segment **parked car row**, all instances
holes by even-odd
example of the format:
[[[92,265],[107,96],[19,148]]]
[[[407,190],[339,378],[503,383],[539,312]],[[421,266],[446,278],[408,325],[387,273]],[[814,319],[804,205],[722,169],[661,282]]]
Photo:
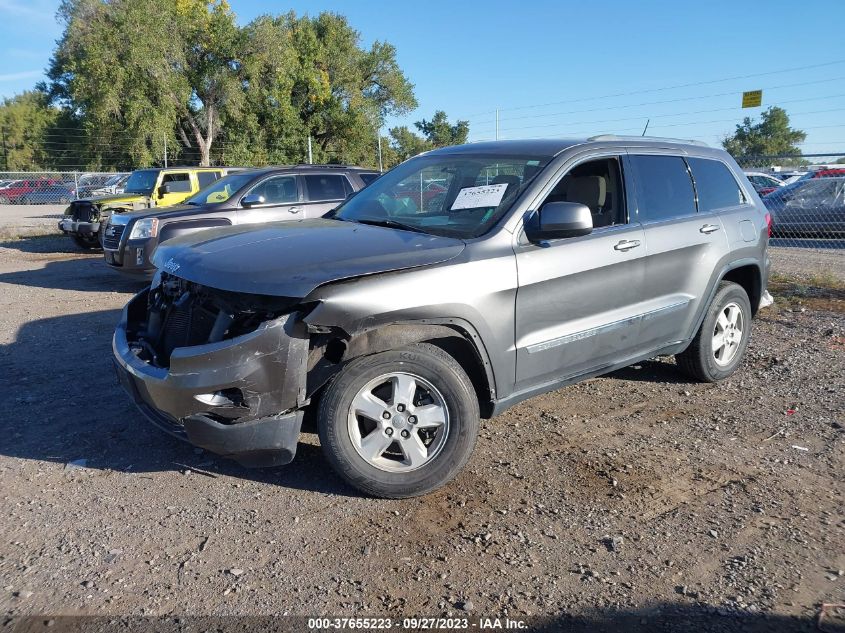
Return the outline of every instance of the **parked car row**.
[[[111,267],[126,273],[150,275],[156,270],[150,258],[158,244],[169,239],[214,227],[254,224],[293,219],[319,218],[380,175],[375,171],[351,167],[301,165],[293,167],[276,167],[235,171],[204,188],[180,204],[162,209],[160,205],[140,210],[130,210],[125,207],[114,209],[101,220],[105,260]]]
[[[74,203],[65,227],[100,221],[106,261],[123,272],[155,273],[149,286],[127,303],[113,337],[113,356],[120,382],[144,414],[159,427],[198,446],[250,466],[279,466],[293,460],[304,415],[313,414],[327,459],[343,479],[368,494],[397,498],[427,493],[449,481],[466,464],[477,438],[480,417],[491,417],[526,398],[657,355],[675,354],[680,367],[697,380],[718,381],[737,370],[748,343],[752,316],[767,299],[769,215],[748,181],[727,153],[687,142],[604,136],[580,141],[504,141],[443,148],[412,158],[383,175],[356,168],[299,166],[223,172],[180,205],[160,208],[164,196],[174,193],[162,179],[173,170],[135,172],[126,186],[144,209],[120,201]],[[76,219],[77,205],[98,214]]]
[[[65,204],[75,199],[121,193],[129,175],[121,173],[108,173],[104,174],[83,174],[75,178],[52,176],[33,177],[17,179],[8,179],[0,181],[0,204]]]
[[[763,197],[763,202],[772,215],[772,229],[775,236],[782,237],[845,237],[845,170],[841,170],[842,174],[826,174],[808,178],[803,178],[782,187]]]
[[[180,203],[193,194],[227,174],[231,169],[220,167],[208,168],[186,167],[139,169],[127,177],[123,193],[98,197],[75,199],[64,212],[65,218],[59,222],[59,229],[73,238],[81,248],[96,248],[101,246],[100,229],[101,223],[113,213],[121,213],[153,207],[169,207]]]

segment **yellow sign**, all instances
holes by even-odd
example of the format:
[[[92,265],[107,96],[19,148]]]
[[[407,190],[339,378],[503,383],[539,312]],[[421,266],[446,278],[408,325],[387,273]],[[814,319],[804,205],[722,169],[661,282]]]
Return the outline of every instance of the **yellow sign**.
[[[762,105],[762,90],[755,90],[753,91],[749,91],[743,92],[742,97],[742,108],[747,108],[758,107]]]

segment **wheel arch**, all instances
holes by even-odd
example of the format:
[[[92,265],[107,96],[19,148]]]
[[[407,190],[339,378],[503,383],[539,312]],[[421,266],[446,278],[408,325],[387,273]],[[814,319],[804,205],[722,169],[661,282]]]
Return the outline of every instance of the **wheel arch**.
[[[762,274],[759,265],[756,263],[739,263],[724,271],[719,280],[732,282],[742,286],[748,296],[751,305],[752,317],[756,315],[762,294]]]
[[[718,290],[720,282],[725,281],[736,283],[742,287],[748,295],[753,317],[757,312],[762,294],[762,271],[757,260],[749,258],[734,261],[727,264],[712,278],[707,295],[706,301],[702,301],[697,318],[685,343],[689,343],[699,330],[706,316],[707,310]]]
[[[376,326],[349,334],[337,328],[318,328],[326,331],[312,332],[312,340],[308,363],[307,394],[309,398],[317,395],[330,378],[340,371],[347,362],[360,357],[424,342],[435,345],[450,355],[460,364],[471,380],[477,396],[482,417],[488,417],[492,415],[495,392],[495,379],[491,363],[480,337],[472,326],[460,319],[443,319],[396,322]]]

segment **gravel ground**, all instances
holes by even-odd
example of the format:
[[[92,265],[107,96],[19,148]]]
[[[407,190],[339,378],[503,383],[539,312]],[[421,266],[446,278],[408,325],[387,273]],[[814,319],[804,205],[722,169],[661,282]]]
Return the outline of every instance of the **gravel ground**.
[[[534,630],[812,631],[822,604],[845,602],[845,502],[844,292],[785,285],[774,306],[760,313],[743,369],[718,386],[688,383],[669,359],[659,359],[530,400],[483,425],[478,445],[466,470],[448,487],[421,499],[389,501],[362,498],[336,478],[321,455],[316,436],[306,432],[294,463],[278,470],[248,470],[178,442],[148,425],[117,386],[111,366],[110,336],[120,308],[139,286],[104,267],[98,255],[77,252],[66,237],[16,239],[0,244],[0,416],[4,438],[0,447],[0,605],[7,618],[32,614],[85,615],[435,615],[532,617]],[[778,273],[809,278],[821,267],[844,280],[842,251],[807,257],[779,249],[773,256]]]
[[[34,236],[58,232],[57,225],[58,221],[62,216],[67,205],[0,205],[0,239],[7,239],[22,236]]]

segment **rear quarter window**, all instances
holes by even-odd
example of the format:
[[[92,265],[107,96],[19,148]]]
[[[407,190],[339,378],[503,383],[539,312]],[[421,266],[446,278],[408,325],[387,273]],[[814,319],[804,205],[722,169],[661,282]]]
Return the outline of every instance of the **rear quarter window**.
[[[639,220],[643,222],[654,222],[689,216],[696,214],[695,198],[692,181],[684,159],[678,156],[650,155],[632,155],[630,159],[636,185]]]
[[[347,194],[346,188],[344,182],[346,178],[340,175],[328,174],[320,174],[318,175],[306,175],[303,177],[305,181],[308,194],[308,201],[315,201],[342,200],[346,198]]]
[[[707,212],[742,204],[746,201],[741,189],[729,168],[722,161],[700,158],[687,158],[695,183],[700,212]]]

